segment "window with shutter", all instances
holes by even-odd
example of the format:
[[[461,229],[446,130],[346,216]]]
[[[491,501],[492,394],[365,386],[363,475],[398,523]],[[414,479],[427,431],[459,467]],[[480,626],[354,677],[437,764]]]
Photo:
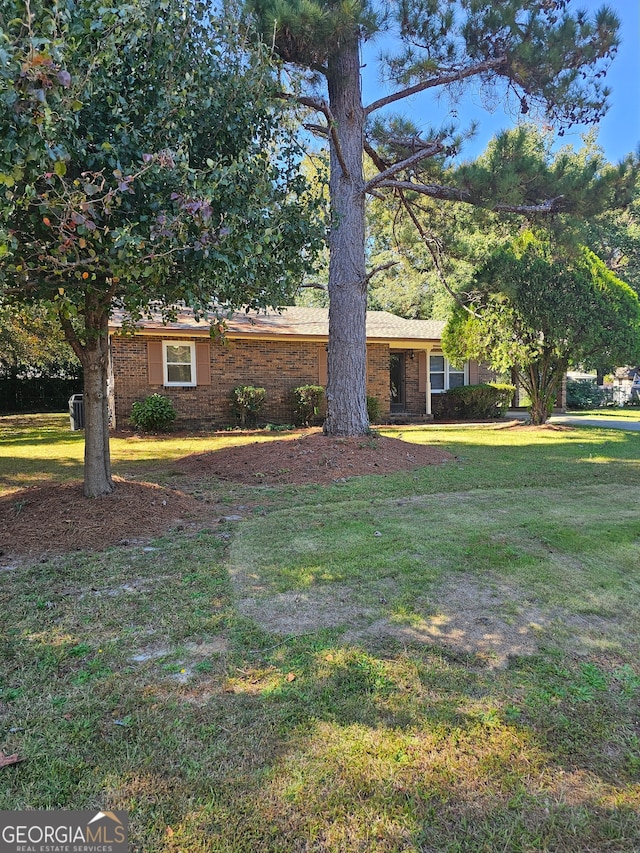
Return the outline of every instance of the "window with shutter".
[[[196,369],[195,346],[194,342],[174,341],[163,341],[164,370],[164,386],[196,386]]]

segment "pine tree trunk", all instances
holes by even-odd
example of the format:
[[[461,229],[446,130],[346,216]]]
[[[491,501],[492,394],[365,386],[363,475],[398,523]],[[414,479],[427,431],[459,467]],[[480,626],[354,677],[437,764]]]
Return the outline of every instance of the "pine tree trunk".
[[[83,349],[85,436],[84,479],[84,496],[89,497],[97,497],[109,494],[115,489],[111,476],[107,382],[108,374],[108,312],[99,309],[94,313],[89,311],[85,318],[88,328],[94,331],[89,336]]]
[[[339,49],[330,55],[328,63],[328,83],[329,99],[338,146],[330,136],[330,191],[332,224],[329,239],[330,258],[329,271],[329,328],[327,402],[327,414],[324,427],[325,434],[336,436],[355,436],[367,433],[369,429],[366,401],[366,324],[367,284],[364,247],[365,235],[364,179],[362,161],[364,114],[361,95],[359,45],[355,36],[341,42]]]

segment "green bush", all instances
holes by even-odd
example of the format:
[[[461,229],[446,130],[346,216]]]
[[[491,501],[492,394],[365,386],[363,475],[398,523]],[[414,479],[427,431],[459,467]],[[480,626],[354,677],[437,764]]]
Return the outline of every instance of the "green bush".
[[[177,413],[170,399],[162,395],[155,393],[142,400],[133,402],[130,419],[133,426],[146,432],[161,432],[168,431],[176,418]]]
[[[433,410],[434,418],[441,420],[482,420],[498,418],[505,414],[510,405],[515,389],[513,385],[493,383],[489,384],[468,385],[455,388],[435,397],[433,404]]]
[[[579,410],[597,408],[603,404],[605,396],[602,389],[598,387],[594,381],[582,379],[583,380],[567,380],[566,391],[566,396],[567,408]]]
[[[238,421],[240,427],[255,426],[258,416],[264,405],[266,397],[266,389],[252,386],[237,386],[231,393],[231,408]]]
[[[368,419],[370,424],[377,423],[380,418],[380,402],[378,398],[374,396],[367,396],[366,400]]]
[[[306,385],[295,388],[292,392],[294,420],[296,426],[301,426],[308,427],[313,419],[318,415],[324,394],[324,390],[322,386],[316,385]]]

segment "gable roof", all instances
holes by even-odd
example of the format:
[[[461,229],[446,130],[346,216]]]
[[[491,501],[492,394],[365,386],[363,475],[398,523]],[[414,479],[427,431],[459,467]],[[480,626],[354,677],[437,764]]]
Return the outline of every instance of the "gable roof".
[[[328,309],[318,308],[306,308],[293,306],[258,314],[254,313],[235,312],[225,323],[227,337],[234,339],[243,338],[269,340],[285,337],[300,340],[316,339],[320,342],[328,340]],[[366,332],[368,340],[401,344],[439,342],[445,325],[444,321],[428,320],[408,320],[384,311],[367,311]],[[184,310],[179,312],[175,322],[163,324],[159,313],[136,324],[140,334],[175,336],[179,335],[198,336],[208,336],[210,328],[208,320],[195,321],[192,310]],[[121,326],[123,313],[115,311],[110,321],[110,329],[116,330]]]

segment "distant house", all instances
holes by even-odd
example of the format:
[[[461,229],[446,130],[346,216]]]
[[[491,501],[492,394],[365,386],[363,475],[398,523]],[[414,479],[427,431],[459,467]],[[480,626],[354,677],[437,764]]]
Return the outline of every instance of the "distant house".
[[[619,398],[618,403],[636,402],[640,401],[640,365],[633,367],[626,367],[618,368],[615,372],[614,382]]]
[[[279,312],[249,315],[238,312],[227,323],[225,342],[211,340],[207,321],[196,322],[191,312],[182,312],[175,322],[163,325],[159,318],[142,322],[133,336],[120,334],[120,321],[116,315],[110,325],[110,395],[114,426],[126,427],[133,403],[157,391],[171,398],[178,413],[178,424],[191,427],[220,427],[233,423],[230,401],[231,391],[240,384],[266,388],[266,402],[261,416],[265,422],[290,423],[292,419],[291,390],[303,384],[326,385],[327,371],[328,315],[327,309],[289,307]],[[458,369],[449,364],[440,347],[444,322],[429,320],[407,320],[384,311],[367,312],[367,395],[378,398],[382,419],[430,419],[434,397],[450,388],[490,380],[494,376],[473,361]]]

